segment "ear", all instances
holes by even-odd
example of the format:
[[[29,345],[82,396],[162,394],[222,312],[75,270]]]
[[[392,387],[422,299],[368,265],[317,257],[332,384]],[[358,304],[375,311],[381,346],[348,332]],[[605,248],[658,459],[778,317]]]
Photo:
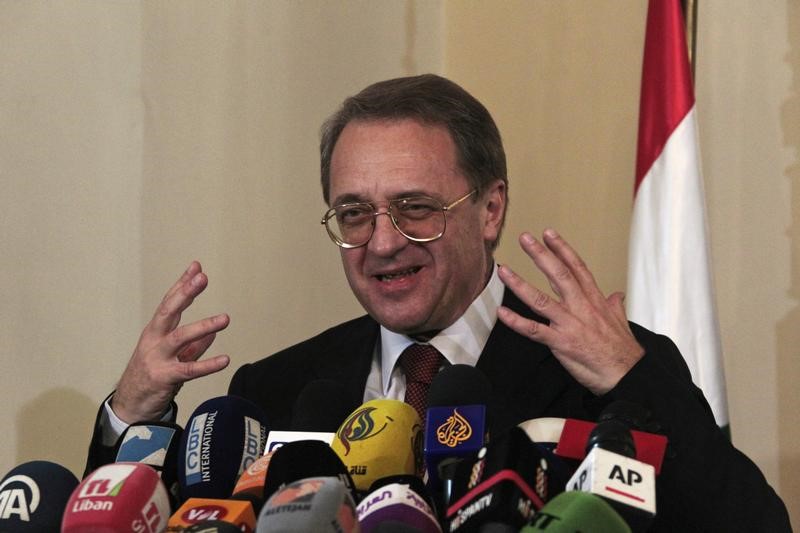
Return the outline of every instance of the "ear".
[[[484,194],[482,201],[484,210],[483,233],[484,240],[488,242],[495,242],[499,237],[504,220],[507,204],[507,186],[502,180],[498,179],[491,183],[489,188]]]

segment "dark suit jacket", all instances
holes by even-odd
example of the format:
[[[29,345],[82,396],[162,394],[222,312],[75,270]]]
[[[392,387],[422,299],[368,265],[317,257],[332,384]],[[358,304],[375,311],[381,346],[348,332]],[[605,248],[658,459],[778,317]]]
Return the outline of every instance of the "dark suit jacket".
[[[492,435],[526,420],[548,416],[594,420],[605,405],[616,399],[632,401],[647,408],[671,443],[657,485],[657,516],[652,531],[790,531],[788,516],[782,503],[754,464],[736,449],[717,427],[710,409],[701,392],[692,384],[688,368],[672,340],[632,324],[635,335],[646,350],[646,355],[613,390],[602,398],[595,397],[568,374],[547,347],[517,334],[498,321],[476,365],[493,385],[487,416]],[[242,365],[231,381],[229,393],[245,397],[264,407],[272,428],[288,429],[294,400],[309,381],[326,378],[343,383],[357,405],[362,400],[374,350],[379,334],[379,325],[368,315],[334,327],[314,337],[252,364]],[[510,291],[506,291],[503,304],[526,316],[534,316]]]
[[[476,365],[493,385],[487,414],[490,434],[496,434],[522,421],[542,417],[558,417],[594,420],[605,405],[614,400],[628,400],[649,409],[661,432],[669,438],[668,452],[657,481],[657,515],[652,531],[791,531],[785,507],[754,464],[736,449],[717,427],[710,409],[701,392],[692,384],[688,368],[674,344],[667,338],[632,324],[633,331],[647,353],[606,396],[596,397],[573,379],[563,368],[548,348],[517,334],[498,321]],[[307,383],[316,379],[332,379],[344,385],[356,406],[362,400],[374,350],[379,334],[379,325],[368,315],[336,326],[316,336],[255,363],[243,365],[232,378],[228,392],[249,399],[264,409],[272,429],[289,429],[293,402]],[[113,459],[100,445],[97,430],[90,453],[90,464],[94,467]],[[534,316],[510,291],[506,291],[503,304],[527,316]]]

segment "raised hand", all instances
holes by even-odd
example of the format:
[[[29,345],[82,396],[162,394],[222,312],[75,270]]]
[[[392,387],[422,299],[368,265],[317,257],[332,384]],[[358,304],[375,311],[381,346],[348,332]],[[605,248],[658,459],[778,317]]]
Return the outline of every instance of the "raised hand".
[[[145,326],[111,401],[112,409],[119,418],[128,423],[155,420],[162,416],[184,382],[220,371],[228,365],[230,360],[227,355],[219,355],[201,361],[197,360],[211,345],[217,332],[226,328],[230,322],[227,314],[221,314],[180,326],[181,314],[207,286],[208,280],[199,263],[194,261],[165,295],[149,323]]]
[[[563,238],[550,228],[543,235],[543,244],[526,232],[520,236],[520,245],[547,278],[557,298],[552,298],[546,293],[528,283],[505,266],[498,267],[500,278],[520,299],[534,311],[549,320],[548,324],[525,318],[505,307],[498,309],[498,318],[506,325],[520,334],[548,346],[562,365],[578,382],[598,396],[610,391],[644,354],[644,350],[632,334],[624,310],[622,293],[617,292],[606,297],[598,287],[592,274],[580,257]]]

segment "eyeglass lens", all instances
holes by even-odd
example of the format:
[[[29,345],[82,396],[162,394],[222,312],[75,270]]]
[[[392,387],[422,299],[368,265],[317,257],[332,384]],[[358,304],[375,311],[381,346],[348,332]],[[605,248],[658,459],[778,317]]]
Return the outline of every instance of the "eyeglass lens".
[[[374,208],[369,204],[347,204],[333,208],[326,222],[329,231],[333,232],[338,239],[349,245],[358,245],[367,242],[371,237],[375,223],[375,217],[381,214],[388,214],[392,219],[394,226],[407,237],[413,240],[426,240],[436,238],[444,231],[445,223],[445,218],[442,205],[430,198],[422,197],[418,198],[406,198],[389,201],[388,212],[375,214]]]

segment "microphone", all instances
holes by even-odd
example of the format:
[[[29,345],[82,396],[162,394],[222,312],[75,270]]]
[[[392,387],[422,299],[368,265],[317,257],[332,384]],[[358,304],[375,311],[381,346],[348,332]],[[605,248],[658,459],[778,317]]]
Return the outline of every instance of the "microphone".
[[[11,469],[0,482],[0,531],[37,532],[58,531],[66,505],[74,489],[78,486],[79,482],[75,475],[63,466],[47,461],[30,461]]]
[[[566,419],[555,451],[556,455],[571,459],[582,460],[586,457],[588,440],[591,433],[597,424],[582,420]],[[656,475],[660,473],[667,446],[667,438],[663,435],[642,431],[630,430],[636,450],[636,460],[651,465],[655,468]]]
[[[67,504],[61,526],[61,533],[84,533],[88,531],[114,531],[161,532],[166,528],[169,515],[169,496],[158,474],[153,468],[141,463],[111,463],[103,466],[94,471],[81,482],[72,493]]]
[[[233,499],[245,499],[251,501],[256,512],[258,512],[265,499],[264,489],[271,459],[274,452],[267,452],[248,466],[239,478],[232,492]]]
[[[188,527],[180,529],[180,533],[242,533],[242,530],[231,523],[218,520],[205,520]]]
[[[366,402],[356,409],[340,426],[331,446],[345,464],[357,490],[366,491],[375,480],[392,475],[402,474],[419,475],[422,471],[422,430],[420,418],[415,409],[402,401],[387,399],[377,399]]]
[[[373,489],[358,505],[356,509],[362,533],[374,533],[380,525],[390,522],[400,522],[406,524],[423,533],[441,533],[441,529],[434,511],[425,499],[414,489],[410,483],[388,483]]]
[[[358,406],[358,402],[352,400],[346,388],[341,383],[331,380],[322,379],[311,381],[302,389],[293,406],[290,431],[270,431],[266,446],[266,452],[272,451],[286,443],[299,440],[320,440],[330,445],[334,439],[335,433],[342,421]]]
[[[558,495],[537,512],[530,524],[521,529],[519,533],[533,533],[537,532],[558,533],[573,533],[581,531],[596,533],[630,533],[631,529],[615,510],[604,500],[592,494],[582,492],[568,491]]]
[[[348,391],[340,382],[327,379],[320,379],[309,382],[299,394],[293,406],[291,422],[291,429],[295,431],[315,431],[335,433],[342,422],[360,403],[353,399]]]
[[[183,429],[178,425],[166,422],[148,422],[131,424],[123,433],[117,443],[117,453],[115,462],[138,462],[152,467],[158,472],[170,496],[171,506],[173,510],[177,507],[179,499],[178,466],[178,455]]]
[[[287,443],[273,452],[266,472],[263,488],[263,498],[267,499],[281,487],[292,482],[307,478],[333,477],[339,479],[349,491],[354,491],[354,483],[339,455],[328,445],[322,442],[314,440],[306,440]]]
[[[182,498],[227,498],[232,492],[234,486],[241,473],[262,454],[266,440],[267,424],[263,411],[253,403],[237,396],[223,396],[204,401],[192,414],[181,439],[178,458],[178,479]]]
[[[442,508],[448,504],[451,491],[452,478],[455,466],[462,458],[474,455],[486,443],[486,409],[491,393],[491,385],[483,373],[470,365],[456,364],[444,368],[433,379],[428,393],[424,445],[424,455],[429,484],[435,493],[443,493]]]
[[[325,532],[338,533],[359,533],[359,526],[356,516],[355,504],[349,490],[337,477],[313,477],[292,482],[275,492],[266,502],[259,515],[256,532],[261,533]]]
[[[655,466],[634,459],[636,452],[632,434],[624,422],[606,416],[592,431],[589,437],[587,447],[588,454],[567,484],[567,490],[583,491],[602,497],[612,505],[634,531],[646,531],[652,522],[656,512],[655,483]]]
[[[537,510],[541,509],[549,498],[563,490],[566,476],[562,471],[563,467],[555,457],[545,449],[532,442],[521,428],[515,426],[480,450],[472,459],[463,461],[457,465],[453,483],[452,501],[446,513],[450,533],[478,531],[485,524],[496,522],[520,528],[528,522]]]
[[[418,476],[412,475],[391,475],[377,480],[372,484],[367,492],[371,493],[386,485],[395,484],[407,485],[410,490],[423,499],[426,504],[433,510],[435,515],[438,516],[436,512],[436,504],[433,497],[425,483]]]
[[[421,530],[403,522],[394,520],[390,520],[381,523],[374,528],[371,533],[421,533]]]
[[[182,531],[189,527],[198,526],[204,522],[213,521],[224,522],[235,526],[237,531],[251,533],[253,532],[256,524],[256,518],[251,502],[239,500],[200,498],[189,498],[168,520],[168,531]]]
[[[560,440],[566,421],[564,418],[552,417],[545,417],[527,420],[518,424],[527,434],[531,441],[554,448]]]

